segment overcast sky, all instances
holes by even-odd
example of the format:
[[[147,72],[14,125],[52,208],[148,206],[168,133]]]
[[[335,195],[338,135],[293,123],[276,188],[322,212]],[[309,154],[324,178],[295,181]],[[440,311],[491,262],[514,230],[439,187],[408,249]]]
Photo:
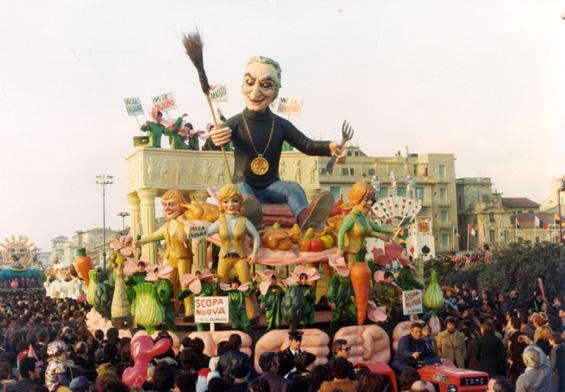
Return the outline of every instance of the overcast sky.
[[[4,3],[0,17],[0,112],[3,116],[0,149],[0,241],[8,235],[26,235],[42,249],[50,249],[50,239],[101,225],[101,193],[95,185],[95,174],[111,174],[116,179],[107,196],[107,220],[112,227],[121,228],[120,211],[128,211],[126,157],[133,152],[131,137],[138,134],[135,118],[127,116],[122,102],[125,97],[140,97],[148,110],[150,96],[173,91],[179,108],[172,116],[187,112],[198,129],[211,120],[193,68],[181,45],[182,34],[198,26],[205,41],[205,63],[210,82],[227,84],[231,101],[222,106],[228,117],[244,108],[239,88],[246,59],[255,55],[267,55],[279,61],[283,69],[281,96],[304,98],[303,115],[292,121],[309,136],[339,139],[339,126],[345,117],[356,128],[356,141],[369,155],[390,156],[408,144],[410,152],[455,153],[457,177],[489,176],[504,196],[524,196],[540,202],[547,197],[549,180],[565,173],[565,21],[559,17],[565,9],[564,2],[545,0],[476,0],[258,1],[98,1],[20,1]]]

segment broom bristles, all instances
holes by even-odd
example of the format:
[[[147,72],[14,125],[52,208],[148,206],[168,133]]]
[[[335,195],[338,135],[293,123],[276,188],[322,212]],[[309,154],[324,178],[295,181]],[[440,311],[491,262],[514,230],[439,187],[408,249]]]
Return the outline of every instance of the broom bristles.
[[[209,95],[210,88],[204,67],[203,60],[203,45],[198,29],[195,32],[184,35],[183,43],[187,54],[197,70],[202,90],[204,94]]]

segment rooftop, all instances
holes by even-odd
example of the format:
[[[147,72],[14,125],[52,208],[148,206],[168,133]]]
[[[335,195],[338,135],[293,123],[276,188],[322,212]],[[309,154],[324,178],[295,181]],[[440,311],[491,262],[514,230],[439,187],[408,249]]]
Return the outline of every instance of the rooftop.
[[[504,207],[511,208],[539,208],[539,204],[527,198],[523,197],[518,197],[504,198],[504,196],[501,200]]]

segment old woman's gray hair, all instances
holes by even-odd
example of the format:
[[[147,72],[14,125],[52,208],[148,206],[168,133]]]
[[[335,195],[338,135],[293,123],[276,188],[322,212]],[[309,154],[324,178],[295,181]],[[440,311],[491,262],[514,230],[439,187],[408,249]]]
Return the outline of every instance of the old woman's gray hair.
[[[281,74],[282,72],[279,63],[271,58],[263,56],[254,56],[256,57],[252,57],[247,63],[247,66],[255,62],[270,65],[274,67],[276,71],[277,79],[275,86],[275,99],[278,95],[279,90],[282,85],[281,82]]]
[[[548,361],[545,354],[539,347],[532,345],[526,347],[522,354],[522,358],[526,366],[532,368],[537,369]]]

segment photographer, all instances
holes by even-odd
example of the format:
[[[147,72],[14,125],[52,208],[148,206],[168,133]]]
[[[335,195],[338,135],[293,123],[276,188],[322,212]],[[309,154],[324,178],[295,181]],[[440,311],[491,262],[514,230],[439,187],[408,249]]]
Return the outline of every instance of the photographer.
[[[419,322],[412,322],[410,329],[410,334],[402,337],[398,343],[398,347],[392,365],[393,369],[399,373],[400,373],[407,368],[418,368],[430,364],[439,362],[438,358],[434,352],[426,343],[422,338],[422,324]]]

